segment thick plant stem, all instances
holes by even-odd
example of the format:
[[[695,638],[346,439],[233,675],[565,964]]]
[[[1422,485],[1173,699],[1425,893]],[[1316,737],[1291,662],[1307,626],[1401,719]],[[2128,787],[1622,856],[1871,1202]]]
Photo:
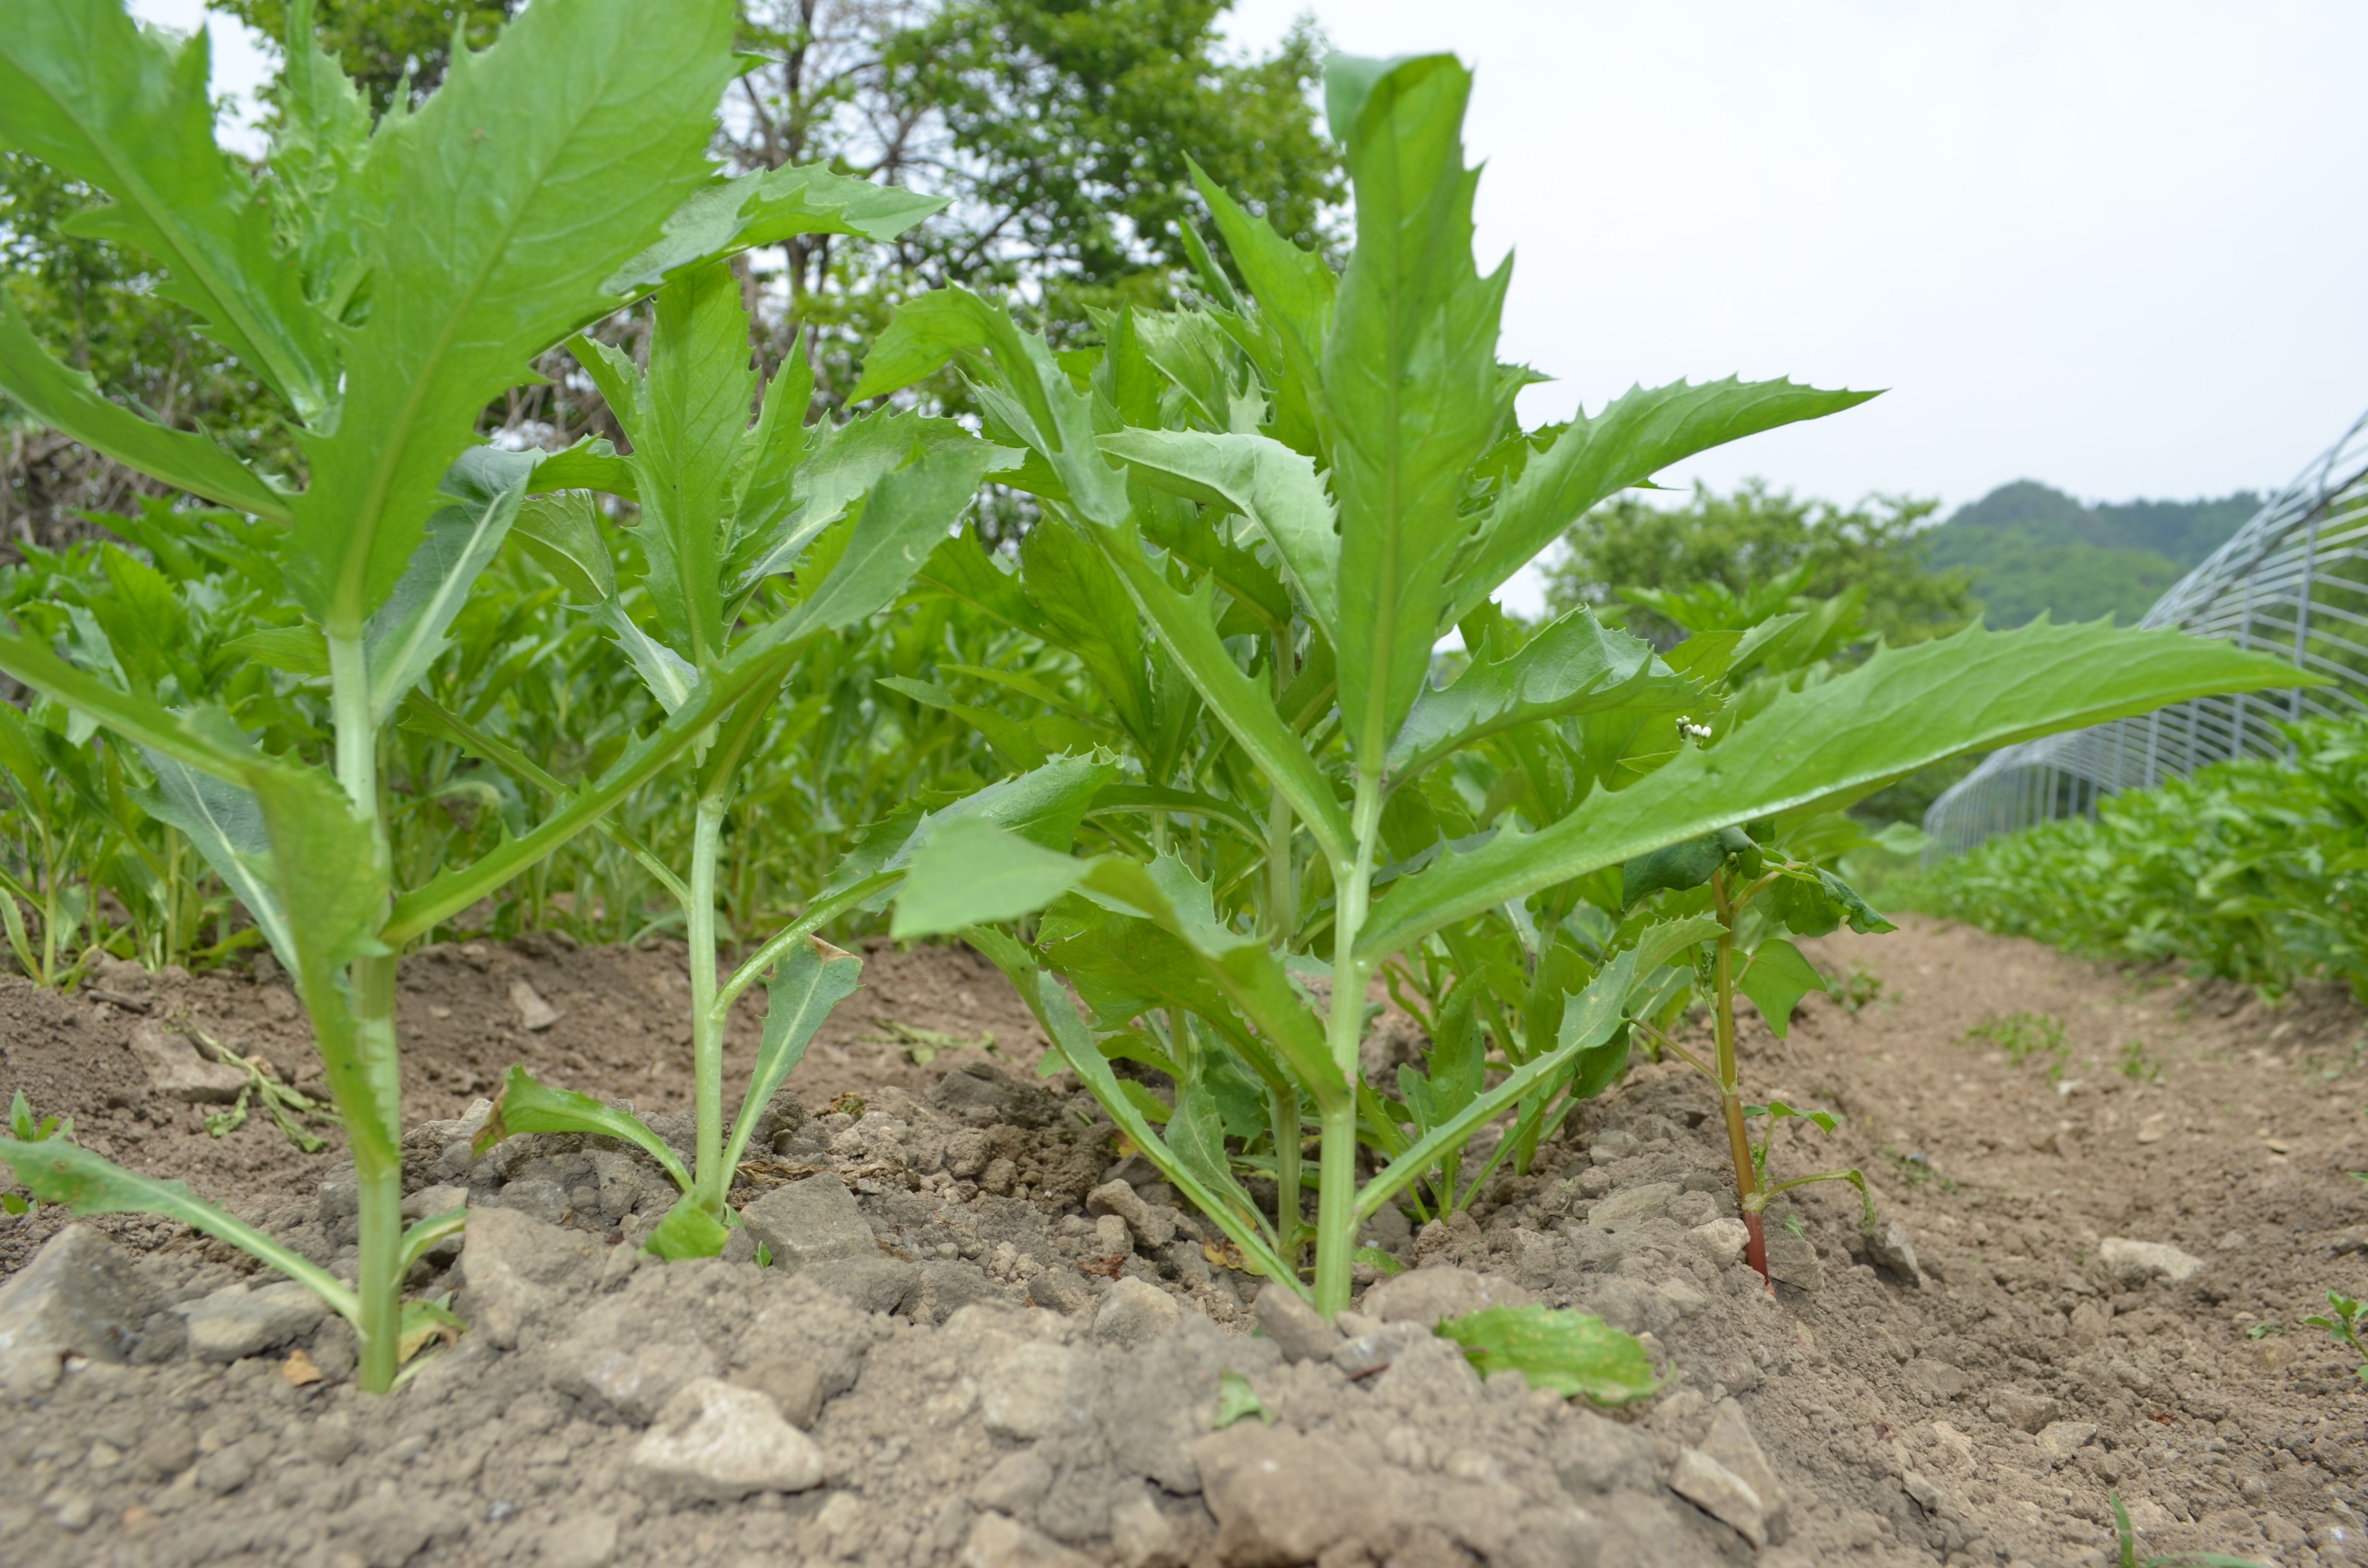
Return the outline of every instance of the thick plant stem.
[[[1349,1306],[1356,1228],[1356,1104],[1352,1094],[1344,1103],[1327,1108],[1323,1112],[1316,1245],[1315,1309],[1327,1320]]]
[[[1357,844],[1353,863],[1336,867],[1335,952],[1327,1040],[1341,1083],[1339,1101],[1323,1106],[1316,1248],[1315,1307],[1327,1319],[1348,1306],[1355,1233],[1356,1098],[1368,971],[1354,957],[1355,941],[1367,912],[1382,803],[1381,776],[1359,772],[1352,821]]]
[[[1713,882],[1716,910],[1722,927],[1716,949],[1715,986],[1715,1066],[1722,1107],[1736,1176],[1739,1209],[1748,1233],[1746,1261],[1766,1280],[1770,1279],[1762,1212],[1764,1200],[1758,1189],[1740,1095],[1734,1010],[1734,910],[1725,885],[1724,873],[1717,874]]]
[[[375,767],[376,731],[370,715],[366,650],[361,637],[330,634],[327,638],[331,678],[336,776],[357,808],[377,814]]]
[[[697,807],[687,917],[695,1086],[696,1153],[694,1195],[700,1208],[720,1220],[730,1176],[723,1170],[723,1020],[716,1016],[717,978],[715,922],[716,878],[724,801],[721,792],[701,796]]]
[[[358,1118],[355,1108],[339,1103],[341,1116],[349,1129],[359,1191],[358,1279],[359,1360],[357,1381],[366,1392],[385,1392],[393,1386],[400,1360],[402,1278],[398,1272],[403,1233],[400,1148],[389,1135],[400,1129],[399,1089],[393,1074],[395,960],[387,956],[356,960],[351,971],[354,1037],[363,1061],[386,1066],[373,1097],[382,1102]]]
[[[1296,1089],[1285,1087],[1269,1089],[1269,1111],[1275,1147],[1278,1196],[1277,1235],[1285,1259],[1296,1264],[1298,1239],[1304,1224],[1300,1204],[1303,1189],[1303,1172],[1301,1141],[1301,1100]]]
[[[358,1382],[367,1392],[391,1390],[399,1367],[401,1331],[401,1104],[395,1017],[396,956],[381,952],[352,960],[342,995],[327,977],[306,969],[304,990],[317,1036],[331,1049],[350,1051],[353,1067],[340,1072],[333,1060],[328,1075],[355,1163],[358,1187]],[[385,835],[376,773],[376,727],[370,715],[366,651],[359,636],[329,635],[336,778],[357,808],[370,815],[381,846]],[[321,1017],[324,1008],[345,1010],[344,1019]]]

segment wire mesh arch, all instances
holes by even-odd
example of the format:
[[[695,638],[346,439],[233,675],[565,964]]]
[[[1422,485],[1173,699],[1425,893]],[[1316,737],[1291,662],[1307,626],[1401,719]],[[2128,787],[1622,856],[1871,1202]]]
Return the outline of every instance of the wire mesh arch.
[[[1937,799],[1925,815],[1926,863],[1967,851],[1989,837],[2068,815],[2093,814],[2100,798],[2128,789],[2143,789],[2236,756],[2286,757],[2291,747],[2280,725],[2297,720],[2368,714],[2368,413],[2205,560],[2174,585],[2138,622],[2142,628],[2172,628],[2283,655],[2331,684],[2192,700],[2139,716],[2001,749]]]

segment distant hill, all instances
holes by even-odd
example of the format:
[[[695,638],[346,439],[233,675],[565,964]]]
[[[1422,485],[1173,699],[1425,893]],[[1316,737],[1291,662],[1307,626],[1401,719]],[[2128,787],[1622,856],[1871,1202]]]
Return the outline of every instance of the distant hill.
[[[2001,628],[2024,624],[2044,610],[2059,621],[2111,616],[2119,623],[2132,624],[2184,573],[2210,554],[2262,506],[2262,497],[2251,492],[2191,502],[2148,501],[2088,506],[2050,486],[2026,480],[2000,486],[1980,500],[1965,505],[1928,535],[1930,565],[1970,570],[1989,626]]]

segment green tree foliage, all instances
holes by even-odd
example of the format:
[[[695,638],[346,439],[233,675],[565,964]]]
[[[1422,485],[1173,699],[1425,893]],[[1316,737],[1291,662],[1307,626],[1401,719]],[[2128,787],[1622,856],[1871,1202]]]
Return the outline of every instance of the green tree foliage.
[[[1670,592],[1714,583],[1740,600],[1793,573],[1802,574],[1788,593],[1822,600],[1862,588],[1864,631],[1896,647],[1957,631],[1979,612],[1964,572],[1932,570],[1918,526],[1937,504],[1906,497],[1874,497],[1852,509],[1774,491],[1755,478],[1725,496],[1699,484],[1682,507],[1661,507],[1634,494],[1618,497],[1588,514],[1564,535],[1565,552],[1547,565],[1549,599],[1558,610],[1582,606],[1624,610],[1627,628],[1664,646],[1685,632],[1672,617],[1622,597],[1629,590]]]
[[[337,59],[347,74],[367,96],[374,112],[383,112],[408,82],[415,97],[432,92],[444,76],[456,30],[472,51],[489,46],[508,17],[519,9],[522,0],[476,0],[460,5],[442,0],[318,0],[313,12],[322,48]],[[208,0],[208,8],[236,18],[269,39],[286,36],[287,0]]]
[[[894,40],[889,63],[899,97],[934,109],[951,156],[934,192],[956,199],[946,220],[924,234],[921,270],[934,283],[1044,288],[1048,312],[1077,321],[1084,304],[1159,303],[1190,261],[1182,232],[1199,208],[1190,193],[1185,149],[1222,187],[1267,193],[1254,210],[1287,238],[1305,246],[1326,239],[1325,209],[1339,196],[1336,155],[1315,127],[1309,105],[1320,51],[1310,28],[1294,29],[1272,56],[1234,62],[1218,58],[1216,25],[1225,0],[961,0]]]
[[[2122,624],[2134,624],[2173,583],[2232,535],[2263,504],[2260,495],[2246,490],[2214,500],[2133,502],[2088,506],[2052,487],[2028,480],[2013,482],[1959,509],[1929,537],[1932,565],[1968,573],[1992,627],[2021,625],[2044,611],[2057,620],[2084,620],[2110,615]]]
[[[91,375],[111,397],[176,430],[203,430],[239,458],[268,471],[285,472],[295,456],[290,428],[275,405],[233,358],[197,334],[191,311],[157,294],[154,271],[145,257],[74,222],[99,200],[90,187],[25,154],[0,149],[0,292],[47,348],[67,365]],[[137,496],[161,494],[162,486],[47,427],[0,392],[0,540],[55,542],[87,530],[76,515],[86,510],[128,510]]]

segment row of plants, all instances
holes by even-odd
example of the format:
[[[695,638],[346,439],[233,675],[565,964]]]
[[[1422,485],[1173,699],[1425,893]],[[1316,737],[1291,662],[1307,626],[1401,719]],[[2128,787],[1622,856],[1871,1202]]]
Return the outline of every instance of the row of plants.
[[[705,154],[718,97],[736,68],[724,0],[540,0],[416,107],[373,117],[290,6],[288,91],[261,175],[213,147],[200,51],[138,30],[108,0],[28,0],[0,40],[0,138],[115,199],[90,220],[155,256],[210,335],[264,381],[301,433],[302,484],[107,400],[7,320],[0,382],[53,426],[215,509],[151,508],[144,554],[103,556],[110,590],[202,623],[230,596],[254,596],[222,666],[190,664],[201,630],[154,638],[27,599],[0,640],[0,670],[40,696],[27,731],[122,744],[127,832],[146,813],[181,832],[295,980],[358,1172],[357,1277],[341,1278],[174,1186],[127,1173],[26,1117],[0,1156],[41,1201],[176,1216],[301,1278],[357,1327],[364,1388],[386,1390],[448,1309],[402,1298],[409,1266],[466,1222],[461,1212],[401,1221],[395,966],[403,953],[584,845],[623,858],[677,913],[690,952],[695,1148],[685,1161],[629,1114],[514,1069],[485,1135],[580,1130],[640,1142],[683,1187],[650,1245],[669,1257],[720,1250],[738,1142],[861,965],[821,937],[837,919],[885,910],[901,937],[961,936],[1000,965],[1117,1127],[1264,1273],[1332,1313],[1347,1304],[1359,1222],[1383,1203],[1452,1210],[1648,1049],[1696,1065],[1720,1093],[1754,1265],[1771,1194],[1852,1172],[1782,1173],[1752,1125],[1804,1113],[1745,1102],[1735,1051],[1738,995],[1780,1028],[1817,976],[1790,938],[1882,922],[1832,868],[1865,837],[1841,812],[1858,797],[1941,758],[2195,695],[2291,683],[2283,665],[2214,642],[2094,626],[1969,631],[1836,667],[1854,600],[1659,607],[1718,619],[1664,653],[1577,608],[1537,628],[1504,618],[1492,595],[1578,516],[1691,454],[1872,395],[1738,381],[1635,390],[1591,416],[1525,429],[1513,401],[1533,374],[1496,356],[1509,268],[1477,270],[1461,132],[1471,77],[1452,57],[1329,62],[1326,111],[1355,191],[1355,246],[1338,271],[1195,173],[1224,262],[1188,230],[1200,290],[1178,309],[1099,312],[1095,345],[1058,347],[961,288],[907,302],[866,357],[856,416],[815,415],[807,360],[761,374],[734,257],[797,234],[894,235],[929,206],[887,187],[794,166],[726,178]],[[758,852],[783,881],[732,914],[733,846],[792,838],[817,819],[791,801],[822,740],[885,690],[980,737],[1005,776],[931,801],[893,776],[862,834]],[[563,345],[627,439],[521,451],[480,438],[482,413]],[[1425,1058],[1386,1085],[1362,1079],[1360,1044],[1381,994],[1395,991],[1429,1029]],[[735,997],[768,994],[759,1056],[728,1118],[720,1031]],[[929,674],[848,674],[883,618],[928,631]],[[1032,525],[1008,551],[953,529],[987,483],[1024,499]],[[541,597],[541,632],[472,665],[468,625]],[[952,375],[978,414],[962,423],[901,407],[907,388]],[[434,824],[437,779],[518,806]],[[649,322],[645,360],[585,334],[623,311]],[[1433,651],[1453,631],[1467,652],[1443,681]],[[1677,1027],[1699,998],[1710,1038]]]
[[[2217,764],[2150,790],[2123,791],[2100,800],[2093,817],[2069,817],[1988,841],[1964,855],[1885,885],[1886,901],[2108,960],[2181,961],[2196,973],[2237,981],[2274,997],[2304,980],[2340,980],[2368,999],[2368,722],[2318,721],[2290,727],[2291,760],[2250,758]]]

